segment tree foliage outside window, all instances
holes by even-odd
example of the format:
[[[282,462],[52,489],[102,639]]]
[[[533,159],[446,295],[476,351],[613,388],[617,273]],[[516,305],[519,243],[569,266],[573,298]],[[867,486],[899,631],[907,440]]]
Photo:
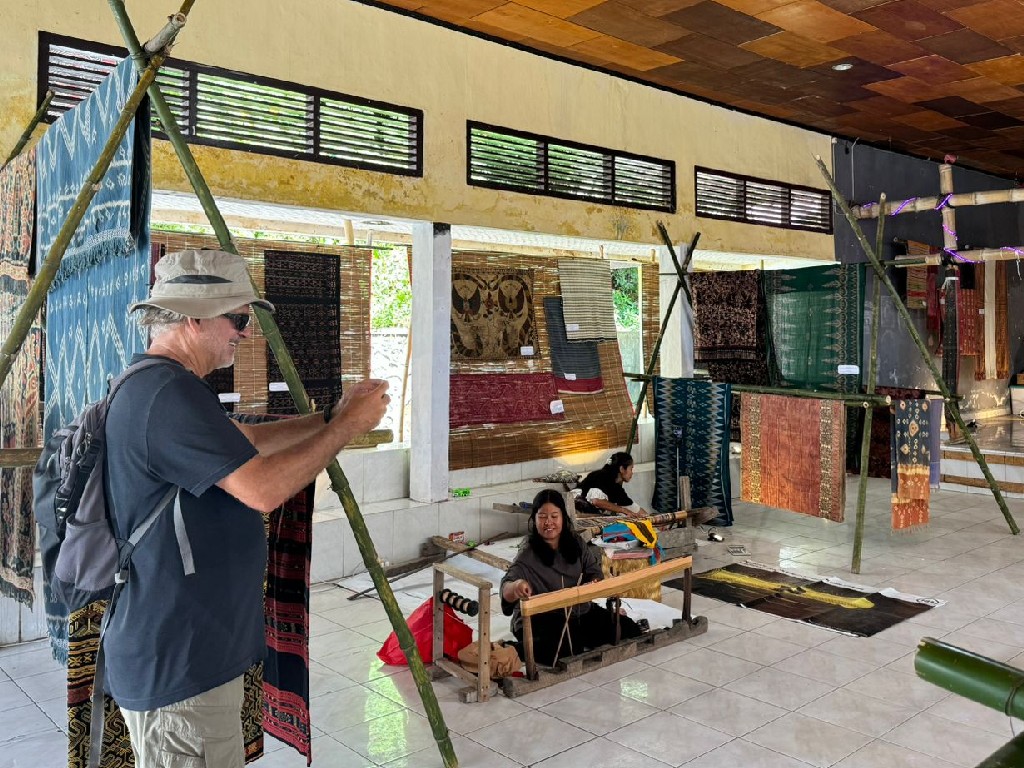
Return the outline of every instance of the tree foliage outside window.
[[[639,328],[640,323],[639,310],[639,269],[635,267],[612,269],[613,299],[616,324],[619,329],[630,331]]]
[[[371,326],[373,330],[393,328],[407,328],[411,320],[411,290],[408,266],[407,250],[403,248],[374,249],[372,265],[371,310]]]

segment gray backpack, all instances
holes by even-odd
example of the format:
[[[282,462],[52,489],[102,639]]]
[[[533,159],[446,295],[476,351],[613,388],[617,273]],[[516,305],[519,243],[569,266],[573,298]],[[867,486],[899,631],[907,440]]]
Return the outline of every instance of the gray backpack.
[[[174,527],[186,575],[195,572],[191,549],[181,514],[179,488],[171,485],[152,511],[126,539],[117,537],[107,501],[104,483],[105,443],[105,424],[109,406],[120,387],[134,374],[153,366],[167,363],[161,359],[146,358],[128,368],[112,381],[106,397],[87,406],[77,418],[56,432],[47,440],[33,474],[34,512],[40,533],[40,548],[44,580],[52,597],[74,612],[101,598],[109,601],[102,623],[96,656],[91,718],[91,748],[89,766],[98,767],[103,743],[104,707],[104,658],[102,642],[119,595],[128,579],[133,551],[164,510],[174,501]]]

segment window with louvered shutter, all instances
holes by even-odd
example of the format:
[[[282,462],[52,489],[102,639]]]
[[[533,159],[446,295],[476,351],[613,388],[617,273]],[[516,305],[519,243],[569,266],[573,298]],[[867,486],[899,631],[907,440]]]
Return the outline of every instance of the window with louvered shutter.
[[[477,186],[564,198],[593,201],[628,207],[674,212],[675,208],[675,164],[671,161],[659,160],[468,121],[467,126],[467,184]]]
[[[156,79],[187,142],[406,175],[422,176],[422,111],[179,60],[168,60]],[[124,49],[46,33],[40,33],[40,97],[50,87],[56,94],[47,115],[50,122],[85,98],[127,53]],[[162,136],[160,122],[153,114],[155,136]]]
[[[698,167],[695,172],[696,213],[699,217],[725,219],[758,225],[832,233],[832,211],[830,194],[825,191],[773,181],[742,176]]]

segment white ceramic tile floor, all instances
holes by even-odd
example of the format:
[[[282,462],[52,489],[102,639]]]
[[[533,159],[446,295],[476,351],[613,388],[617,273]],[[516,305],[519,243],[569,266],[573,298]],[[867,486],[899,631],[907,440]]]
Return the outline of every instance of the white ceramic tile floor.
[[[999,713],[950,694],[915,677],[912,662],[918,640],[927,635],[962,644],[1024,668],[1024,540],[1011,536],[992,498],[941,491],[932,496],[933,524],[920,535],[889,536],[887,481],[871,481],[862,574],[849,573],[854,494],[848,494],[848,523],[835,524],[744,503],[735,503],[736,525],[723,531],[726,543],[702,543],[695,561],[697,571],[734,561],[724,550],[727,543],[745,543],[753,560],[818,576],[833,576],[950,601],[872,638],[853,638],[695,596],[693,612],[709,616],[708,633],[518,699],[499,698],[487,704],[461,704],[455,680],[438,681],[434,686],[462,768],[658,768],[684,765],[688,768],[825,768],[941,768],[974,766],[1011,738],[1011,722]],[[311,687],[314,733],[314,766],[348,768],[441,768],[442,763],[409,671],[381,665],[375,654],[388,627],[382,606],[374,599],[348,600],[350,593],[329,583],[313,587]],[[62,765],[66,756],[62,673],[42,642],[0,648],[0,768]],[[290,748],[268,738],[267,753],[257,765],[273,768],[298,768],[306,762]],[[1019,522],[1024,520],[1024,500],[1007,502]],[[494,616],[492,634],[504,632],[505,618]],[[666,602],[678,606],[679,593],[665,590]]]

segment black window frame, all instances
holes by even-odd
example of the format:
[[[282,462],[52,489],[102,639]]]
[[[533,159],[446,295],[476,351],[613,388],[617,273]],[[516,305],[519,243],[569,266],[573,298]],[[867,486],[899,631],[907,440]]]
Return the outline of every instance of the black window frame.
[[[694,166],[694,212],[697,217],[731,221],[775,228],[803,231],[829,235],[834,234],[834,218],[832,198],[829,190],[739,174],[701,166]],[[702,173],[709,174],[739,182],[743,213],[735,214],[702,211],[700,195],[700,177]],[[774,223],[750,217],[746,214],[747,187],[749,183],[764,185],[777,188],[786,193],[785,221],[781,223]],[[793,223],[793,208],[792,203],[793,191],[817,195],[823,198],[823,210],[827,211],[827,228]]]
[[[616,150],[509,128],[472,120],[466,120],[466,184],[470,186],[591,203],[593,202],[641,210],[651,210],[668,213],[675,213],[677,209],[677,182],[675,161]],[[473,134],[474,129],[538,143],[537,166],[529,170],[540,172],[541,189],[532,189],[516,185],[473,178],[474,145]],[[610,176],[611,196],[568,193],[553,189],[549,173],[550,163],[550,152],[548,148],[552,146],[602,155]],[[669,201],[664,205],[650,205],[624,200],[617,196],[616,181],[616,163],[618,159],[640,162],[660,166],[669,181],[668,189]]]
[[[187,127],[178,124],[187,143],[331,165],[335,165],[402,176],[423,177],[424,113],[421,109],[393,104],[249,73],[205,65],[181,59],[168,58],[161,70],[171,68],[189,73],[189,82]],[[288,150],[197,135],[196,104],[200,74],[237,81],[241,84],[269,87],[303,95],[311,101],[308,121],[310,151]],[[413,167],[340,158],[323,154],[321,148],[321,103],[325,100],[406,115],[410,120],[410,149],[409,157],[415,159]],[[50,45],[56,45],[107,56],[126,58],[129,52],[123,48],[44,31],[39,32],[37,87],[37,105],[42,103],[49,85]],[[153,136],[167,138],[153,113]],[[59,116],[48,112],[43,121],[51,124]]]

